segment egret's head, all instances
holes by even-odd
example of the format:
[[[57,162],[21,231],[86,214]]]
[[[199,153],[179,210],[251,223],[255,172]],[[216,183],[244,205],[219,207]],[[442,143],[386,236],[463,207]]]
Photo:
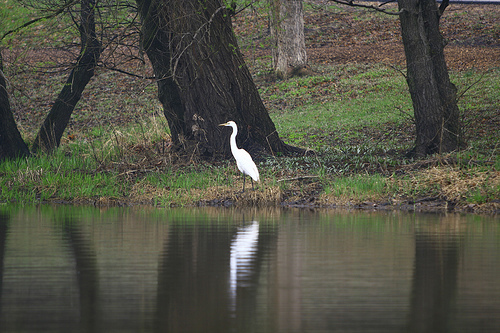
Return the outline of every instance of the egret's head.
[[[233,121],[228,121],[228,122],[221,124],[218,125],[221,126],[228,126],[235,127],[236,125],[237,124]]]

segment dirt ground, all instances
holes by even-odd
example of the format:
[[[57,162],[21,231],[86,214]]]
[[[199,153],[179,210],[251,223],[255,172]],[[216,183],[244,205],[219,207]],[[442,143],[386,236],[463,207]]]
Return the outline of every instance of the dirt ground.
[[[328,0],[311,1],[316,4],[313,10],[307,12],[305,16],[305,33],[308,61],[313,64],[358,63],[385,63],[389,65],[400,66],[405,64],[404,54],[398,17],[357,8],[353,8],[346,6],[341,6],[340,10],[333,11],[327,8]],[[453,70],[465,70],[473,68],[483,70],[500,66],[500,5],[477,5],[451,4],[446,10],[441,19],[441,31],[447,43],[445,50],[448,67]],[[269,49],[256,47],[245,53],[247,57],[252,58],[270,54]],[[240,18],[235,18],[235,29],[237,33],[246,34],[240,30],[251,29],[246,21]],[[264,44],[265,34],[259,38],[255,38],[256,42]],[[393,4],[388,4],[386,9],[395,11],[397,7]],[[377,5],[377,3],[365,3],[371,5]],[[258,17],[254,22],[259,22]]]

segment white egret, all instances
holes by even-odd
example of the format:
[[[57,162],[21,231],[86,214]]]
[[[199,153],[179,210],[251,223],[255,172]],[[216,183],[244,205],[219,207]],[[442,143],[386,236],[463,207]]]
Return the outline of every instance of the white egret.
[[[243,193],[245,189],[245,175],[250,176],[252,181],[252,190],[253,188],[253,181],[259,182],[259,174],[258,170],[249,153],[243,149],[238,149],[236,142],[236,136],[238,131],[236,123],[233,121],[229,121],[226,123],[218,125],[221,126],[230,126],[233,130],[230,139],[230,143],[231,151],[236,161],[238,169],[242,172],[243,176]]]

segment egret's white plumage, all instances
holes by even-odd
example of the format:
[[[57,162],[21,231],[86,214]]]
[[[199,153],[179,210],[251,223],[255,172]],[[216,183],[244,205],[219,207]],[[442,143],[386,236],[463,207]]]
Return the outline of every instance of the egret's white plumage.
[[[243,173],[243,180],[244,178],[243,187],[243,192],[245,187],[245,175],[251,176],[252,182],[252,189],[253,187],[253,179],[257,182],[259,181],[259,174],[258,170],[249,153],[243,149],[238,148],[236,142],[236,136],[238,131],[236,123],[233,121],[229,121],[226,123],[218,125],[221,126],[227,126],[232,127],[233,130],[230,139],[230,143],[231,151],[236,161],[238,169]]]

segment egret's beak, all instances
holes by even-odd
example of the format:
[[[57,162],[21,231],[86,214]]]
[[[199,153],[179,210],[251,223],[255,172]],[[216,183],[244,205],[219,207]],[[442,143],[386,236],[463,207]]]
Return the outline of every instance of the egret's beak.
[[[224,124],[219,124],[219,126],[227,126],[227,123],[222,123]]]

